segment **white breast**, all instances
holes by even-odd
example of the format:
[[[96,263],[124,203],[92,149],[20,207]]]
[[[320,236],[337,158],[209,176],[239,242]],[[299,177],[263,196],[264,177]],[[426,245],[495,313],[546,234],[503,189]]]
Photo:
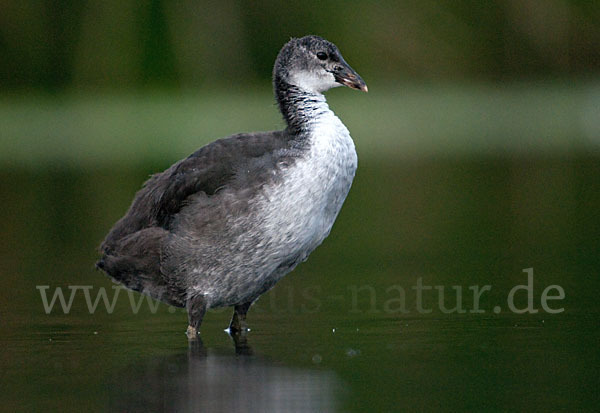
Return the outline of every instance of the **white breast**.
[[[309,148],[305,156],[299,159],[286,170],[281,184],[269,189],[266,194],[268,201],[264,206],[268,209],[267,219],[273,232],[269,236],[282,255],[303,260],[320,244],[329,233],[348,193],[357,167],[357,156],[353,142],[346,127],[325,104],[319,108],[319,114],[310,125],[308,136]]]

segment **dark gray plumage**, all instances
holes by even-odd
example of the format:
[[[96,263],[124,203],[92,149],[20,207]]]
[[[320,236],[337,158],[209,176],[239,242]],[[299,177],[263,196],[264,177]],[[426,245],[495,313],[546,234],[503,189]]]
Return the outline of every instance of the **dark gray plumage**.
[[[350,187],[356,167],[356,153],[348,131],[329,108],[322,93],[332,87],[343,85],[366,91],[366,84],[343,59],[336,46],[317,36],[307,36],[300,39],[292,39],[281,50],[275,63],[273,77],[275,96],[287,125],[282,131],[237,134],[206,145],[161,173],[153,175],[136,195],[126,215],[115,224],[100,247],[102,257],[96,265],[115,280],[130,288],[172,305],[187,308],[189,317],[188,335],[195,336],[206,310],[211,307],[234,306],[235,310],[230,326],[230,332],[244,331],[246,312],[252,303],[312,252],[328,234]]]

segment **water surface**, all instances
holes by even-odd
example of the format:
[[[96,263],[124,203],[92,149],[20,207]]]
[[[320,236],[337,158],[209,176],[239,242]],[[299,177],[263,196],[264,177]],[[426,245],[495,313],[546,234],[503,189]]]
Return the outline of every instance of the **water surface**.
[[[134,193],[148,174],[168,166],[168,162],[136,165],[119,169],[56,167],[37,169],[6,169],[1,172],[1,276],[2,406],[7,410],[219,411],[244,409],[262,411],[520,410],[594,410],[598,402],[598,284],[600,224],[600,157],[583,153],[539,156],[522,155],[404,158],[392,162],[362,158],[356,182],[330,237],[309,259],[258,301],[249,314],[250,331],[246,342],[236,343],[224,332],[231,310],[210,311],[202,328],[202,342],[189,343],[185,337],[186,315],[161,304],[154,308],[137,294],[120,291],[111,312],[101,300],[92,315],[85,300],[86,289],[92,302],[103,288],[113,299],[113,284],[93,268],[97,246],[114,221],[124,213]],[[526,284],[529,267],[533,276],[531,313],[518,314],[508,309],[507,296],[513,287]],[[40,295],[43,290],[50,296],[60,287],[67,296],[75,290],[72,306],[66,315],[58,301],[47,315]],[[555,315],[542,308],[543,291],[553,285],[564,290],[564,297],[545,302]],[[515,292],[514,306],[521,311],[529,306],[525,289]],[[488,287],[475,311],[472,288]],[[461,307],[456,309],[456,288],[461,287]],[[424,288],[420,302],[415,287],[420,283]],[[556,287],[546,296],[558,296]],[[445,299],[440,307],[440,287]]]

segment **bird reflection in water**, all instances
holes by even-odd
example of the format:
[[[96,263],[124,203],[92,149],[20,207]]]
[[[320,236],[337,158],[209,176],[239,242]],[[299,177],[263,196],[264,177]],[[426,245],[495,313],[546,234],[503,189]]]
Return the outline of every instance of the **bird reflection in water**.
[[[327,371],[287,367],[256,355],[248,343],[247,335],[231,335],[236,351],[209,348],[205,347],[200,338],[189,341],[188,350],[179,354],[141,360],[135,364],[128,366],[113,377],[110,384],[110,409],[120,411],[295,411],[338,411],[340,397],[343,393],[340,383],[334,373]]]

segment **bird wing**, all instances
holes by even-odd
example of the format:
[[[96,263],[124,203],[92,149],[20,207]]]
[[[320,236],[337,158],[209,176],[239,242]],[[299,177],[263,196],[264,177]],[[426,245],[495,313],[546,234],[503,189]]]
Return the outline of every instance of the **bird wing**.
[[[166,170],[151,177],[137,193],[126,215],[115,224],[100,247],[102,252],[109,253],[121,239],[145,228],[158,227],[167,229],[171,220],[185,204],[187,198],[199,192],[203,192],[209,196],[213,195],[216,191],[231,182],[239,166],[250,159],[258,158],[286,146],[285,131],[276,131],[250,134],[239,134],[218,140],[201,148],[188,157],[176,163]]]

